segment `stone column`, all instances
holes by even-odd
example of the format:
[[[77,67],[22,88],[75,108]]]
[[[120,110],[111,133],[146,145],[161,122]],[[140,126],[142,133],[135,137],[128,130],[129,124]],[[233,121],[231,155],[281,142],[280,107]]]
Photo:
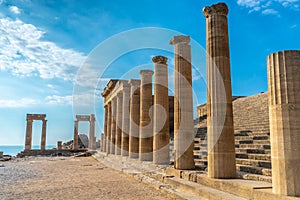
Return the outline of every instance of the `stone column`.
[[[139,156],[139,160],[142,161],[152,161],[153,159],[153,127],[150,116],[152,113],[151,106],[152,108],[152,79],[153,71],[149,70],[141,70],[140,73],[141,77],[140,98],[140,125]]]
[[[174,151],[174,168],[184,170],[191,169],[195,169],[194,157],[193,153],[194,147],[193,107],[192,84],[191,54],[191,48],[189,44],[190,40],[189,36],[174,36],[169,43],[174,45],[175,56],[175,67],[174,71],[175,75],[174,94]]]
[[[295,51],[285,51],[274,53],[268,56],[267,60],[268,68],[269,103],[270,125],[271,158],[272,160],[272,178],[273,192],[282,195],[295,196],[300,197],[300,181],[299,177],[300,171],[300,51],[293,50]]]
[[[41,150],[45,150],[46,148],[46,134],[47,120],[43,120],[42,129],[41,144]]]
[[[228,24],[227,19],[228,9],[225,3],[219,3],[203,9],[203,13],[206,18],[206,39],[207,61],[207,112],[208,140],[208,176],[212,178],[236,178],[235,146],[233,122],[232,99],[230,65],[228,30]]]
[[[90,124],[89,139],[89,147],[90,149],[95,150],[96,144],[95,146],[96,140],[94,139],[95,137],[95,116],[96,115],[92,114],[90,116]]]
[[[32,126],[33,120],[31,119],[27,119],[26,130],[25,146],[25,150],[31,150],[32,146]]]
[[[79,121],[75,120],[74,125],[74,135],[73,148],[74,150],[78,150],[78,122]]]
[[[140,80],[131,80],[129,81],[130,87],[130,118],[129,137],[129,157],[132,158],[138,158],[139,156],[139,133],[140,113]]]
[[[117,155],[121,155],[121,151],[122,133],[122,118],[123,100],[123,93],[121,92],[117,94],[117,99],[116,116],[116,132],[115,149],[115,154]]]
[[[108,112],[108,106],[106,105],[104,106],[105,110],[105,114],[104,127],[104,135],[102,141],[102,151],[105,152],[106,152],[106,147],[107,131],[107,122],[108,118],[107,120]]]
[[[112,123],[111,118],[111,103],[110,101],[107,105],[107,111],[108,109],[107,118],[107,130],[106,145],[106,153],[109,154],[110,154],[111,138],[111,125],[112,127],[111,121]]]
[[[167,58],[163,56],[156,56],[151,59],[154,63],[154,121],[153,130],[154,134],[153,139],[153,163],[158,164],[169,164],[170,160],[170,154],[169,143],[170,139],[169,126],[169,108],[168,85],[168,73]]]
[[[102,133],[100,137],[100,151],[103,152],[103,148],[104,142],[103,143],[104,139],[104,134]]]
[[[113,98],[111,104],[111,139],[110,150],[110,154],[115,154],[115,149],[116,133],[116,113],[117,103],[117,99],[115,98]]]
[[[62,141],[57,141],[57,150],[62,150]]]
[[[130,107],[129,103],[130,95],[130,89],[129,85],[123,83],[123,101],[122,120],[122,138],[121,151],[121,155],[124,156],[128,156],[129,154],[129,139],[130,115],[129,111]]]

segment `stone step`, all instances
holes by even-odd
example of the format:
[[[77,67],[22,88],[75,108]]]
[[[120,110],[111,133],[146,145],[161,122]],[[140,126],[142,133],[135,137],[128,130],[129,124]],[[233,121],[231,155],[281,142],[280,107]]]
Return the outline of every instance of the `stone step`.
[[[263,175],[267,176],[271,176],[271,169],[266,169],[262,167],[249,166],[245,165],[236,164],[236,167],[237,171],[246,172],[246,173],[255,174]]]
[[[257,149],[268,149],[272,148],[270,146],[270,144],[265,144],[267,145],[261,144],[238,144],[239,146],[237,147],[242,148]]]
[[[272,183],[272,177],[270,176],[261,175],[255,174],[251,174],[243,172],[238,172],[237,175],[238,173],[238,178],[242,178],[248,180],[262,181],[270,183]]]
[[[251,166],[260,167],[271,169],[271,163],[270,161],[258,160],[250,159],[246,159],[236,158],[236,164],[245,165]]]
[[[246,198],[231,194],[217,189],[203,185],[199,183],[196,183],[186,180],[175,177],[171,177],[167,178],[164,178],[164,183],[165,183],[181,191],[198,196],[198,197],[206,199],[219,200],[246,200]]]
[[[208,163],[207,159],[194,159],[196,165],[208,166],[207,165],[207,161]]]
[[[268,154],[254,154],[240,153],[236,153],[236,158],[247,159],[261,160],[266,161],[271,161],[271,156]]]
[[[246,140],[264,140],[269,141],[269,136],[265,135],[261,136],[235,136],[235,140],[237,141]]]
[[[240,153],[255,154],[270,154],[270,150],[261,149],[257,149],[241,148],[236,148],[235,151],[236,153]]]

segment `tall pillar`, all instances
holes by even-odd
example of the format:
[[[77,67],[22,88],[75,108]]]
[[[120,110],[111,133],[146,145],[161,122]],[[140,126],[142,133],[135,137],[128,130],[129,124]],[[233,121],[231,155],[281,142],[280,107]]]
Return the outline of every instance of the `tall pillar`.
[[[32,146],[32,126],[33,120],[31,119],[27,119],[26,130],[25,146],[25,150],[31,150]]]
[[[272,178],[273,192],[282,195],[295,196],[300,197],[300,181],[299,177],[300,171],[300,51],[293,50],[295,51],[285,51],[274,53],[268,56],[267,60],[268,68],[269,103],[270,125],[271,158],[272,160]]]
[[[154,117],[153,134],[154,132],[153,141],[153,163],[158,164],[169,164],[170,160],[169,143],[170,138],[169,127],[169,108],[168,85],[168,73],[167,58],[163,56],[156,56],[151,59],[154,63]]]
[[[110,150],[110,154],[115,154],[115,150],[116,128],[116,113],[117,103],[117,99],[115,98],[113,98],[111,104],[111,135]]]
[[[121,151],[121,155],[124,156],[128,156],[129,154],[129,137],[130,115],[129,111],[130,107],[129,105],[130,93],[130,89],[129,85],[123,83],[123,98],[122,117],[122,138]]]
[[[107,113],[107,130],[106,145],[106,154],[110,154],[111,152],[110,153],[111,139],[111,128],[112,124],[110,123],[112,123],[111,116],[111,102],[108,102],[107,107],[108,112]]]
[[[46,134],[47,120],[43,120],[42,129],[41,144],[41,150],[45,150],[46,148]]]
[[[79,121],[75,120],[74,125],[74,135],[73,148],[74,150],[78,150],[78,122]]]
[[[141,70],[140,73],[141,77],[140,98],[140,128],[139,149],[139,160],[142,161],[152,161],[153,159],[153,126],[151,121],[150,114],[152,117],[152,109],[151,111],[152,103],[152,79],[153,71],[151,70]]]
[[[174,168],[183,170],[188,169],[194,169],[195,167],[193,151],[194,149],[194,139],[193,116],[193,107],[192,84],[191,54],[191,48],[189,44],[190,40],[189,36],[174,36],[169,43],[174,45],[175,57],[175,70],[174,99],[174,148],[175,152],[174,159]]]
[[[219,3],[203,9],[203,13],[206,18],[206,40],[207,62],[207,113],[208,141],[208,176],[212,178],[236,178],[235,146],[233,122],[232,97],[230,67],[229,45],[228,32],[228,23],[227,19],[228,9],[226,3]]]
[[[121,155],[121,151],[122,133],[122,118],[123,100],[123,93],[121,92],[117,94],[117,98],[116,115],[116,137],[115,144],[116,142],[115,149],[115,154],[117,155]]]
[[[96,148],[96,140],[94,139],[95,137],[95,116],[96,115],[92,114],[90,116],[90,124],[89,139],[89,148],[93,150],[97,149]]]
[[[132,158],[138,158],[139,156],[139,133],[140,113],[140,80],[131,80],[129,81],[130,87],[130,118],[129,137],[129,157]]]
[[[107,131],[107,122],[108,110],[108,106],[106,105],[104,106],[105,110],[105,114],[104,127],[104,133],[102,141],[102,147],[101,147],[103,152],[106,152],[106,147]]]

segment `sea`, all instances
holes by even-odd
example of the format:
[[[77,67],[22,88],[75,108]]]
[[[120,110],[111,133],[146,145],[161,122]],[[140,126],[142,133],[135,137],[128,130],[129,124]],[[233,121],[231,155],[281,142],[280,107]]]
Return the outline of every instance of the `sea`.
[[[12,146],[9,145],[5,146],[0,146],[0,151],[3,152],[4,155],[8,155],[15,156],[20,152],[24,150],[24,145],[20,145]],[[47,144],[46,149],[51,149],[56,147],[56,145],[48,145]],[[40,146],[38,145],[34,145],[33,144],[32,149],[40,149]]]

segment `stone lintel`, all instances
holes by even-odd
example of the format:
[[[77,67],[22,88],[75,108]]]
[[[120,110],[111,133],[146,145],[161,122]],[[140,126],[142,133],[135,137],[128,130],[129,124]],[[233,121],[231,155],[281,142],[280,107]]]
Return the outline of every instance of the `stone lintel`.
[[[213,15],[222,15],[227,16],[228,12],[229,11],[227,6],[226,4],[222,2],[223,3],[214,4],[210,6],[207,6],[203,8],[203,13],[206,18],[207,18]]]
[[[132,86],[136,86],[140,85],[141,81],[142,80],[136,79],[131,79],[128,81],[128,85],[129,84]]]
[[[163,56],[156,56],[152,58],[152,60],[154,63],[165,64],[167,63],[168,59],[167,57]]]
[[[179,35],[180,36],[175,36],[171,39],[169,43],[173,45],[184,43],[182,44],[189,44],[190,42],[190,38],[189,36]]]
[[[26,120],[45,120],[46,116],[46,114],[27,114]]]

